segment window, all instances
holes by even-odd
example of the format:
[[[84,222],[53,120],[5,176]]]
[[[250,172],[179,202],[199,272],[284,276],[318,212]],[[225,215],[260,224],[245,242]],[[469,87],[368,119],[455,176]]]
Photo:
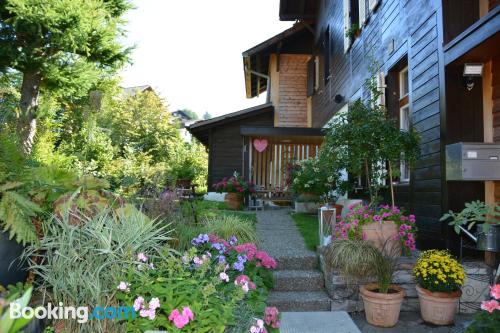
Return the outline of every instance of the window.
[[[314,95],[316,88],[316,57],[313,56],[308,62],[307,65],[307,72],[308,70],[307,79],[307,96],[309,97],[313,95]]]
[[[409,83],[408,72],[408,68],[406,67],[401,71],[399,75],[400,87],[400,99],[408,95],[409,91]]]
[[[410,129],[411,116],[408,96],[409,92],[408,67],[406,67],[399,72],[399,116],[400,129],[403,131],[409,131]],[[403,155],[400,164],[400,182],[410,182],[410,171],[408,163],[404,159]]]

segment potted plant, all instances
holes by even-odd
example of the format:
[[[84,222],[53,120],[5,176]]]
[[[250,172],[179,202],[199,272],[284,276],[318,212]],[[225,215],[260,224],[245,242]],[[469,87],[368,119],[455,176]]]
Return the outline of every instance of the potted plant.
[[[339,268],[344,276],[358,279],[360,281],[375,277],[376,282],[370,282],[360,286],[359,291],[364,304],[365,314],[367,322],[375,326],[386,327],[392,327],[397,323],[401,307],[405,294],[402,288],[393,284],[393,278],[398,264],[397,260],[398,254],[388,250],[381,251],[370,243],[359,240],[339,240],[330,245],[325,256],[331,263],[335,267]]]
[[[445,250],[428,250],[421,253],[414,267],[414,274],[417,285],[416,287],[419,299],[422,319],[426,322],[436,325],[448,325],[453,324],[458,303],[461,296],[461,288],[464,284],[465,274],[463,267]]]
[[[415,225],[416,220],[414,215],[405,215],[404,211],[396,206],[382,205],[376,208],[371,208],[366,205],[358,204],[349,207],[349,211],[343,219],[338,215],[339,222],[335,226],[333,233],[333,239],[360,239],[371,243],[381,251],[389,250],[393,252],[401,254],[401,249],[407,255],[416,249],[415,242],[417,229]]]
[[[476,242],[477,249],[496,252],[500,252],[500,205],[492,206],[488,205],[480,201],[473,201],[465,204],[465,208],[461,211],[457,213],[450,210],[449,212],[443,215],[440,221],[450,220],[449,225],[453,226],[456,233],[458,234],[462,231],[465,233]],[[475,224],[477,227],[475,236],[470,233],[470,231],[474,226]]]
[[[227,205],[230,209],[238,210],[242,208],[243,204],[244,196],[254,192],[254,187],[252,182],[246,181],[236,172],[229,178],[225,178],[221,181],[215,184],[214,187],[215,191],[219,193],[226,193],[225,197],[225,201]]]
[[[359,36],[361,32],[361,28],[360,30],[359,24],[355,23],[353,24],[352,24],[350,28],[346,30],[346,34],[345,32],[346,37],[352,38],[359,37]]]
[[[320,159],[318,157],[314,157],[296,163],[293,167],[289,167],[290,175],[289,187],[296,196],[295,205],[295,211],[298,213],[316,213],[319,207],[320,197],[327,195],[333,186],[334,178],[326,169],[322,167]]]

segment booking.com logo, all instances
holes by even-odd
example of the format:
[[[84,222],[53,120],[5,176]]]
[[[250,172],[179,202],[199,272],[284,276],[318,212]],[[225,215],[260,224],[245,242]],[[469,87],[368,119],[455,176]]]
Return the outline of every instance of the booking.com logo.
[[[77,320],[78,323],[85,323],[90,320],[117,319],[136,319],[136,312],[132,306],[110,306],[106,307],[98,306],[94,307],[92,311],[89,311],[89,307],[83,306],[79,307],[69,306],[64,306],[62,302],[61,302],[56,306],[51,303],[48,303],[46,308],[41,306],[36,308],[28,307],[22,308],[20,304],[13,301],[10,305],[9,314],[11,319],[25,318],[50,319],[63,320],[70,319]]]

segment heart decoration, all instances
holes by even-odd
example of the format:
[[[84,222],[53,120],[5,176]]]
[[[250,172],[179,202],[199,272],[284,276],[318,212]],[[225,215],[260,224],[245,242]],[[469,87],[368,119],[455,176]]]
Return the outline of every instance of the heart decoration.
[[[253,142],[253,144],[255,148],[258,152],[262,152],[267,148],[268,144],[268,143],[267,139],[254,139]]]

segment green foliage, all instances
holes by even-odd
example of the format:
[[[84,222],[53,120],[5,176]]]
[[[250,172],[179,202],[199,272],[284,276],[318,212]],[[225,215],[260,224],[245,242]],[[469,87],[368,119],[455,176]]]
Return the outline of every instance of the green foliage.
[[[204,146],[195,140],[190,143],[182,143],[177,146],[177,149],[175,149],[169,162],[170,166],[171,166],[169,174],[174,179],[188,179],[194,181],[192,182],[200,187],[206,185],[208,173],[208,155]]]
[[[318,218],[316,215],[312,215],[303,213],[297,213],[291,215],[300,232],[305,242],[308,249],[312,251],[316,251],[316,247],[319,245],[318,224]]]
[[[336,115],[328,126],[324,144],[321,149],[321,157],[328,169],[338,173],[345,169],[351,177],[351,181],[338,179],[337,189],[342,193],[353,189],[353,180],[358,177],[366,177],[371,203],[375,204],[378,199],[380,190],[384,187],[382,180],[388,177],[386,165],[387,162],[395,177],[398,171],[391,169],[393,165],[403,158],[412,166],[419,155],[419,135],[413,128],[408,132],[400,130],[395,120],[389,117],[386,108],[378,103],[378,98],[382,92],[378,89],[375,74],[365,82],[366,88],[371,92],[371,98],[366,102],[357,100],[349,105],[348,112]],[[392,187],[392,178],[388,183]],[[372,69],[372,73],[376,72]]]
[[[487,233],[492,223],[493,224],[500,224],[500,205],[496,205],[493,207],[478,200],[466,203],[465,204],[465,208],[461,211],[457,213],[450,210],[441,217],[440,221],[446,221],[450,218],[449,225],[453,226],[456,233],[459,234],[461,230],[460,227],[465,227],[469,230],[477,223],[483,222],[483,231]]]
[[[10,302],[14,302],[15,301],[19,304],[21,308],[28,306],[31,296],[33,289],[31,285],[27,290],[23,292],[19,290],[10,290],[5,299],[5,304],[0,303],[0,332],[5,333],[14,333],[19,332],[34,319],[34,314],[28,318],[23,317],[16,319],[11,318],[8,310]]]
[[[34,257],[41,259],[37,262],[31,261],[30,267],[35,273],[41,284],[40,290],[46,294],[53,303],[111,306],[116,304],[115,292],[117,284],[116,280],[125,265],[134,264],[137,253],[146,252],[153,256],[166,256],[171,251],[163,246],[170,240],[168,226],[160,225],[159,221],[152,221],[139,211],[130,210],[104,210],[99,214],[89,218],[78,226],[70,225],[69,214],[64,214],[62,219],[56,218],[52,221],[45,223],[45,236],[41,241],[39,246],[30,246],[24,255],[28,258]],[[69,331],[90,332],[110,332],[121,331],[120,324],[114,321],[93,320],[85,324],[79,324],[75,321],[65,321],[65,329]]]
[[[330,171],[332,170],[323,167],[319,158],[315,157],[316,158],[310,158],[297,163],[296,167],[290,168],[290,179],[291,177],[290,187],[295,194],[311,193],[319,196],[326,195],[333,187],[340,174],[335,174],[336,170]]]
[[[156,310],[156,316],[154,320],[139,317],[127,322],[127,330],[131,332],[143,332],[147,330],[167,330],[171,332],[224,332],[225,327],[233,320],[233,308],[244,296],[243,291],[232,283],[227,284],[217,277],[224,269],[223,265],[215,267],[205,264],[195,269],[189,265],[184,264],[177,256],[155,263],[155,269],[140,271],[133,265],[123,279],[131,284],[129,293],[118,292],[118,297],[125,305],[133,304],[135,299],[140,296],[148,302],[154,297],[159,298],[160,308]],[[183,307],[189,307],[194,315],[194,320],[181,329],[176,328],[168,318],[175,308],[182,312]],[[191,259],[195,256],[193,250],[186,256]]]
[[[124,33],[119,26],[123,23],[121,17],[131,6],[126,0],[103,1],[93,0],[64,0],[50,1],[28,0],[5,0],[0,6],[0,19],[3,23],[0,27],[0,70],[13,69],[21,71],[37,71],[44,79],[45,86],[68,90],[73,94],[83,91],[87,92],[92,83],[98,81],[102,72],[120,67],[127,59],[128,51],[119,44],[118,39]]]
[[[500,327],[500,310],[497,309],[490,313],[486,311],[480,311],[475,314],[473,322],[466,328],[465,333],[494,333],[498,332],[498,328]]]

